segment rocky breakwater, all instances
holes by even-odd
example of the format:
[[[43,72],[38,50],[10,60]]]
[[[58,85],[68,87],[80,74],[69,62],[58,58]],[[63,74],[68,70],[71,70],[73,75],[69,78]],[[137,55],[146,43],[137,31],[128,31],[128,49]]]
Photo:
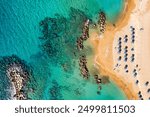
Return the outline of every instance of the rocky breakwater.
[[[84,23],[83,25],[82,34],[77,40],[76,42],[77,42],[76,46],[77,44],[77,49],[82,52],[82,51],[84,48],[83,42],[87,40],[89,37],[89,25],[90,21],[88,18]],[[87,62],[86,55],[82,55],[84,54],[80,55],[79,61],[79,65],[81,74],[83,77],[83,78],[88,79],[89,77],[89,71],[87,67]]]
[[[99,14],[99,18],[98,22],[100,31],[100,34],[103,34],[105,32],[106,24],[106,18],[105,13],[101,11]]]
[[[87,40],[89,37],[89,22],[90,22],[88,18],[84,23],[84,25],[82,31],[82,35],[78,38],[76,42],[77,46],[78,51],[79,50],[82,50],[84,47],[83,42]]]
[[[25,94],[24,93],[23,89],[26,82],[28,78],[28,73],[25,71],[23,69],[21,65],[22,64],[18,64],[14,63],[10,65],[9,64],[7,71],[7,75],[11,81],[14,89],[14,94],[15,92],[14,98],[16,98],[18,100],[23,100],[27,98]]]
[[[80,69],[82,76],[86,79],[90,78],[89,77],[89,71],[87,67],[87,63],[86,56],[84,56],[84,55],[80,57],[79,62]]]
[[[31,76],[30,69],[26,64],[26,62],[15,55],[11,55],[13,56],[9,56],[1,57],[0,60],[0,75],[4,76],[2,77],[1,77],[5,83],[6,81],[10,82],[6,84],[3,85],[4,91],[6,87],[6,90],[10,92],[10,97],[7,97],[7,99],[23,100],[27,99],[27,88],[26,86],[30,76]]]

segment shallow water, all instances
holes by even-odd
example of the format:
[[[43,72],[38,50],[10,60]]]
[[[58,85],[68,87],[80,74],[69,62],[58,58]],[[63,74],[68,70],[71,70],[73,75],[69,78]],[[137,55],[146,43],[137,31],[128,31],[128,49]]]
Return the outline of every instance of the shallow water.
[[[21,59],[26,61],[26,62],[31,68],[33,72],[33,76],[27,87],[33,88],[35,92],[27,92],[30,99],[89,99],[93,100],[106,99],[126,99],[126,97],[122,91],[118,86],[111,81],[111,82],[105,85],[102,85],[102,90],[100,95],[97,94],[98,87],[93,80],[84,80],[80,74],[78,63],[78,58],[80,54],[77,51],[75,45],[76,38],[81,35],[81,27],[82,23],[86,18],[90,18],[94,21],[96,21],[99,11],[101,10],[105,12],[107,17],[108,21],[112,22],[116,21],[118,16],[123,8],[123,0],[63,0],[45,0],[41,1],[37,0],[15,0],[15,2],[12,0],[0,0],[0,56],[10,56],[13,54],[17,55]],[[54,20],[58,26],[54,27],[49,24],[49,29],[53,28],[46,39],[39,39],[39,37],[43,37],[43,34],[40,29],[44,27],[38,24],[45,19],[46,17],[55,18]],[[2,90],[6,84],[2,82],[0,86]],[[57,33],[58,38],[54,38],[55,33]],[[0,95],[6,96],[6,93],[0,93]],[[62,68],[65,64],[66,69]],[[71,12],[71,7],[74,9]],[[1,74],[1,79],[4,79]],[[119,92],[115,95],[114,94],[115,92]],[[55,16],[56,13],[60,15]],[[87,53],[90,55],[93,53]],[[8,99],[6,98],[0,98],[3,99]],[[76,56],[73,54],[75,52]],[[89,78],[92,79],[92,77]]]

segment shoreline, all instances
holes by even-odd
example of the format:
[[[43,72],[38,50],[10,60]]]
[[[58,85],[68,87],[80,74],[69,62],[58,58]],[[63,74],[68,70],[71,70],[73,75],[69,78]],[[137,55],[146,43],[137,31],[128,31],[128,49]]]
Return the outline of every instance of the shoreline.
[[[115,37],[115,33],[125,26],[126,26],[129,20],[130,16],[130,15],[132,11],[135,7],[135,5],[134,0],[126,0],[125,2],[125,6],[123,11],[119,17],[117,22],[116,22],[115,26],[111,24],[107,23],[105,34],[100,37],[97,30],[97,32],[91,30],[90,35],[91,35],[90,40],[93,46],[94,46],[95,55],[94,59],[95,58],[94,62],[95,64],[99,69],[102,75],[106,75],[110,77],[123,91],[127,97],[127,99],[139,99],[134,91],[133,93],[132,84],[126,82],[128,81],[124,81],[123,78],[119,78],[122,76],[117,76],[113,70],[113,63],[114,65],[113,56],[113,50],[112,52],[114,37]]]

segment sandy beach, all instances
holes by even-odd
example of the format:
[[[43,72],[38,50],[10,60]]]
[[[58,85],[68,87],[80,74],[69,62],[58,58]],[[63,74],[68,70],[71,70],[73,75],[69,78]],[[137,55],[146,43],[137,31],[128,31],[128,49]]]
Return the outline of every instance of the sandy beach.
[[[149,57],[150,59],[150,52],[148,51],[150,48],[150,41],[149,37],[150,33],[150,25],[148,21],[150,20],[150,2],[147,0],[135,1],[137,0],[126,0],[124,10],[118,19],[118,20],[114,25],[107,23],[106,30],[103,35],[99,35],[99,32],[94,29],[90,30],[90,40],[94,47],[95,53],[95,57],[94,61],[96,66],[100,68],[100,72],[105,75],[107,75],[120,86],[125,93],[127,95],[128,99],[141,99],[141,100],[145,99],[145,100],[149,99],[150,95],[148,92],[149,87],[150,89],[149,83],[149,79],[148,77],[150,74],[148,67],[150,64]],[[125,38],[127,34],[127,39],[125,39]],[[120,49],[118,53],[118,48]],[[119,37],[120,41],[118,42]],[[117,44],[119,43],[120,45]]]

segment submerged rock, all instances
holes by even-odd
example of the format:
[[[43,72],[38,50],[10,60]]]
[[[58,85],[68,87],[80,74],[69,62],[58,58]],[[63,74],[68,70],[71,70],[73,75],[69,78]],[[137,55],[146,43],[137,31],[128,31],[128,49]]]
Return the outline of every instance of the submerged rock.
[[[79,57],[79,53],[77,51],[76,44],[77,38],[81,36],[82,34],[82,30],[85,24],[86,26],[87,28],[88,22],[84,24],[84,22],[88,19],[84,12],[81,11],[77,9],[71,8],[70,9],[70,13],[69,18],[66,18],[58,14],[53,18],[49,17],[47,17],[39,23],[41,32],[40,40],[41,40],[43,44],[41,45],[44,52],[46,52],[50,59],[56,64],[61,64],[65,63],[65,62]],[[85,28],[86,33],[87,31],[89,29]],[[88,35],[86,34],[85,36],[87,37]],[[75,55],[77,56],[74,56]]]

